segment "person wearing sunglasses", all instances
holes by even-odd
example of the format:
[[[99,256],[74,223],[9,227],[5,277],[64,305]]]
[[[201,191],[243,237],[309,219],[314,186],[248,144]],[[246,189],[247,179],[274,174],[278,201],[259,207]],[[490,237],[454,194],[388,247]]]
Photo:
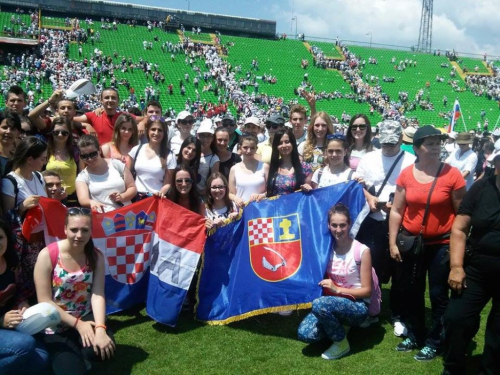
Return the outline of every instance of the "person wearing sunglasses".
[[[222,127],[227,129],[230,137],[229,146],[229,150],[233,150],[239,143],[240,136],[239,131],[237,128],[237,124],[235,119],[230,113],[226,113],[222,118]]]
[[[186,111],[181,111],[178,115],[176,121],[176,130],[173,136],[169,141],[169,147],[172,152],[177,156],[180,152],[180,148],[185,139],[189,137],[191,134],[195,120],[194,116],[190,112]]]
[[[40,173],[47,160],[47,144],[37,137],[31,136],[25,138],[19,142],[12,159],[6,166],[7,170],[11,170],[2,181],[2,205],[3,211],[11,226],[13,232],[17,238],[18,250],[22,256],[19,270],[20,296],[31,304],[36,303],[34,290],[33,273],[36,258],[45,245],[42,224],[32,229],[29,241],[24,238],[21,232],[21,228],[26,212],[30,209],[37,206],[41,197],[47,197],[44,181]]]
[[[86,361],[99,361],[109,359],[115,354],[116,347],[113,335],[106,327],[106,310],[104,284],[105,274],[105,263],[103,254],[95,247],[91,237],[92,231],[92,218],[90,208],[68,208],[64,229],[67,238],[53,243],[41,250],[35,266],[34,275],[38,301],[49,303],[55,306],[61,317],[61,323],[45,332],[43,339],[48,349],[52,368],[56,374],[86,374]]]
[[[48,138],[48,143],[47,156],[48,160],[46,170],[54,171],[61,177],[63,189],[66,191],[67,197],[64,202],[67,206],[74,206],[78,205],[78,199],[76,193],[75,181],[78,173],[85,167],[84,163],[80,160],[78,148],[74,148],[72,136],[72,126],[70,121],[64,117],[58,117],[52,123],[52,131]]]
[[[349,127],[346,135],[346,139],[349,147],[350,155],[350,167],[355,171],[360,161],[364,155],[372,150],[372,138],[370,121],[366,115],[362,114],[356,114],[351,119],[349,123]]]
[[[327,135],[327,141],[324,155],[325,161],[325,166],[315,171],[312,177],[312,186],[314,189],[328,186],[352,180],[354,171],[349,166],[349,154],[347,142],[345,136],[340,133]]]
[[[83,135],[79,141],[80,159],[84,162],[86,167],[78,175],[76,181],[76,189],[79,203],[82,207],[86,207],[98,212],[109,212],[125,205],[131,204],[131,200],[136,196],[137,192],[133,177],[129,169],[122,163],[116,160],[105,159],[101,157],[101,152],[98,141],[94,136],[88,135]]]
[[[202,216],[205,216],[205,207],[198,194],[197,190],[194,186],[196,179],[194,171],[189,167],[181,164],[176,167],[173,173],[173,186],[171,186],[166,195],[166,198],[183,207]]]
[[[334,130],[331,118],[325,111],[315,112],[311,119],[308,127],[306,140],[298,146],[298,150],[301,160],[309,164],[314,172],[322,166],[324,162],[324,152],[326,144],[326,138],[329,134],[333,134]]]
[[[285,125],[285,121],[283,117],[279,114],[272,114],[265,122],[265,126],[267,130],[268,135],[268,139],[258,144],[257,151],[256,153],[262,162],[270,164],[273,150],[273,141],[274,137],[278,130],[283,129]]]

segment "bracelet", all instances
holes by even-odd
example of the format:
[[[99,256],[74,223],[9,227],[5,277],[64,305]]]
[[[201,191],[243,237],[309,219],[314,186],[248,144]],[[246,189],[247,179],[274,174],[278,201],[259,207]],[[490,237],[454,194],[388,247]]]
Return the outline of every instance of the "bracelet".
[[[95,329],[99,328],[103,328],[103,329],[107,330],[107,329],[106,325],[97,325],[96,324]]]
[[[80,317],[77,317],[75,323],[73,324],[73,328],[76,328],[79,321],[80,321]]]

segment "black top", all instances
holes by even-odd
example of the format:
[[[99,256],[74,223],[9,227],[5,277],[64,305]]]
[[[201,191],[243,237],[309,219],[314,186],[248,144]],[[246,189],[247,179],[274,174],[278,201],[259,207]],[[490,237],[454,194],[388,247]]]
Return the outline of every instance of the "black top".
[[[237,154],[236,153],[232,153],[230,158],[224,162],[220,162],[219,167],[219,171],[227,178],[225,179],[229,179],[229,175],[231,167],[238,163],[242,161],[241,157]]]
[[[500,193],[496,186],[495,182],[496,176],[482,179],[473,184],[464,197],[458,210],[458,214],[470,216],[472,229],[470,234],[469,241],[475,251],[479,253],[500,257]]]
[[[0,317],[4,315],[8,311],[12,310],[14,304],[16,292],[15,277],[14,273],[11,269],[7,269],[4,273],[0,275]]]

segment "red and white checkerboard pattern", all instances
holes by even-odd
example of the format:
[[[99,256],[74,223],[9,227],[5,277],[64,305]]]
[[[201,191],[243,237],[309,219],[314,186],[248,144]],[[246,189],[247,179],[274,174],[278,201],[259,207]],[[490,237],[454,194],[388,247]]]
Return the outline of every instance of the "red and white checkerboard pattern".
[[[109,272],[113,278],[119,282],[126,284],[133,284],[139,281],[142,277],[149,264],[150,253],[148,244],[145,242],[150,233],[144,233],[135,235],[115,237],[108,237],[106,240],[106,253],[108,262]]]
[[[248,231],[249,245],[252,246],[265,243],[273,243],[274,241],[273,218],[260,218],[258,219],[253,219],[248,222]]]

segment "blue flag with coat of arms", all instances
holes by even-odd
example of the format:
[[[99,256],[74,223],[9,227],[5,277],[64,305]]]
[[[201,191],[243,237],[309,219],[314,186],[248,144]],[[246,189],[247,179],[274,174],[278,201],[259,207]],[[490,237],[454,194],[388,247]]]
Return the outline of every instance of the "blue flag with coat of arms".
[[[244,209],[241,219],[217,229],[215,234],[207,238],[198,289],[197,318],[210,324],[225,324],[263,313],[309,307],[312,300],[320,296],[322,291],[318,284],[325,273],[331,249],[331,236],[327,224],[327,210],[340,201],[350,208],[352,226],[351,233],[356,234],[360,224],[369,212],[363,192],[363,188],[356,182],[352,181],[315,190],[310,193],[297,193],[250,204]]]

